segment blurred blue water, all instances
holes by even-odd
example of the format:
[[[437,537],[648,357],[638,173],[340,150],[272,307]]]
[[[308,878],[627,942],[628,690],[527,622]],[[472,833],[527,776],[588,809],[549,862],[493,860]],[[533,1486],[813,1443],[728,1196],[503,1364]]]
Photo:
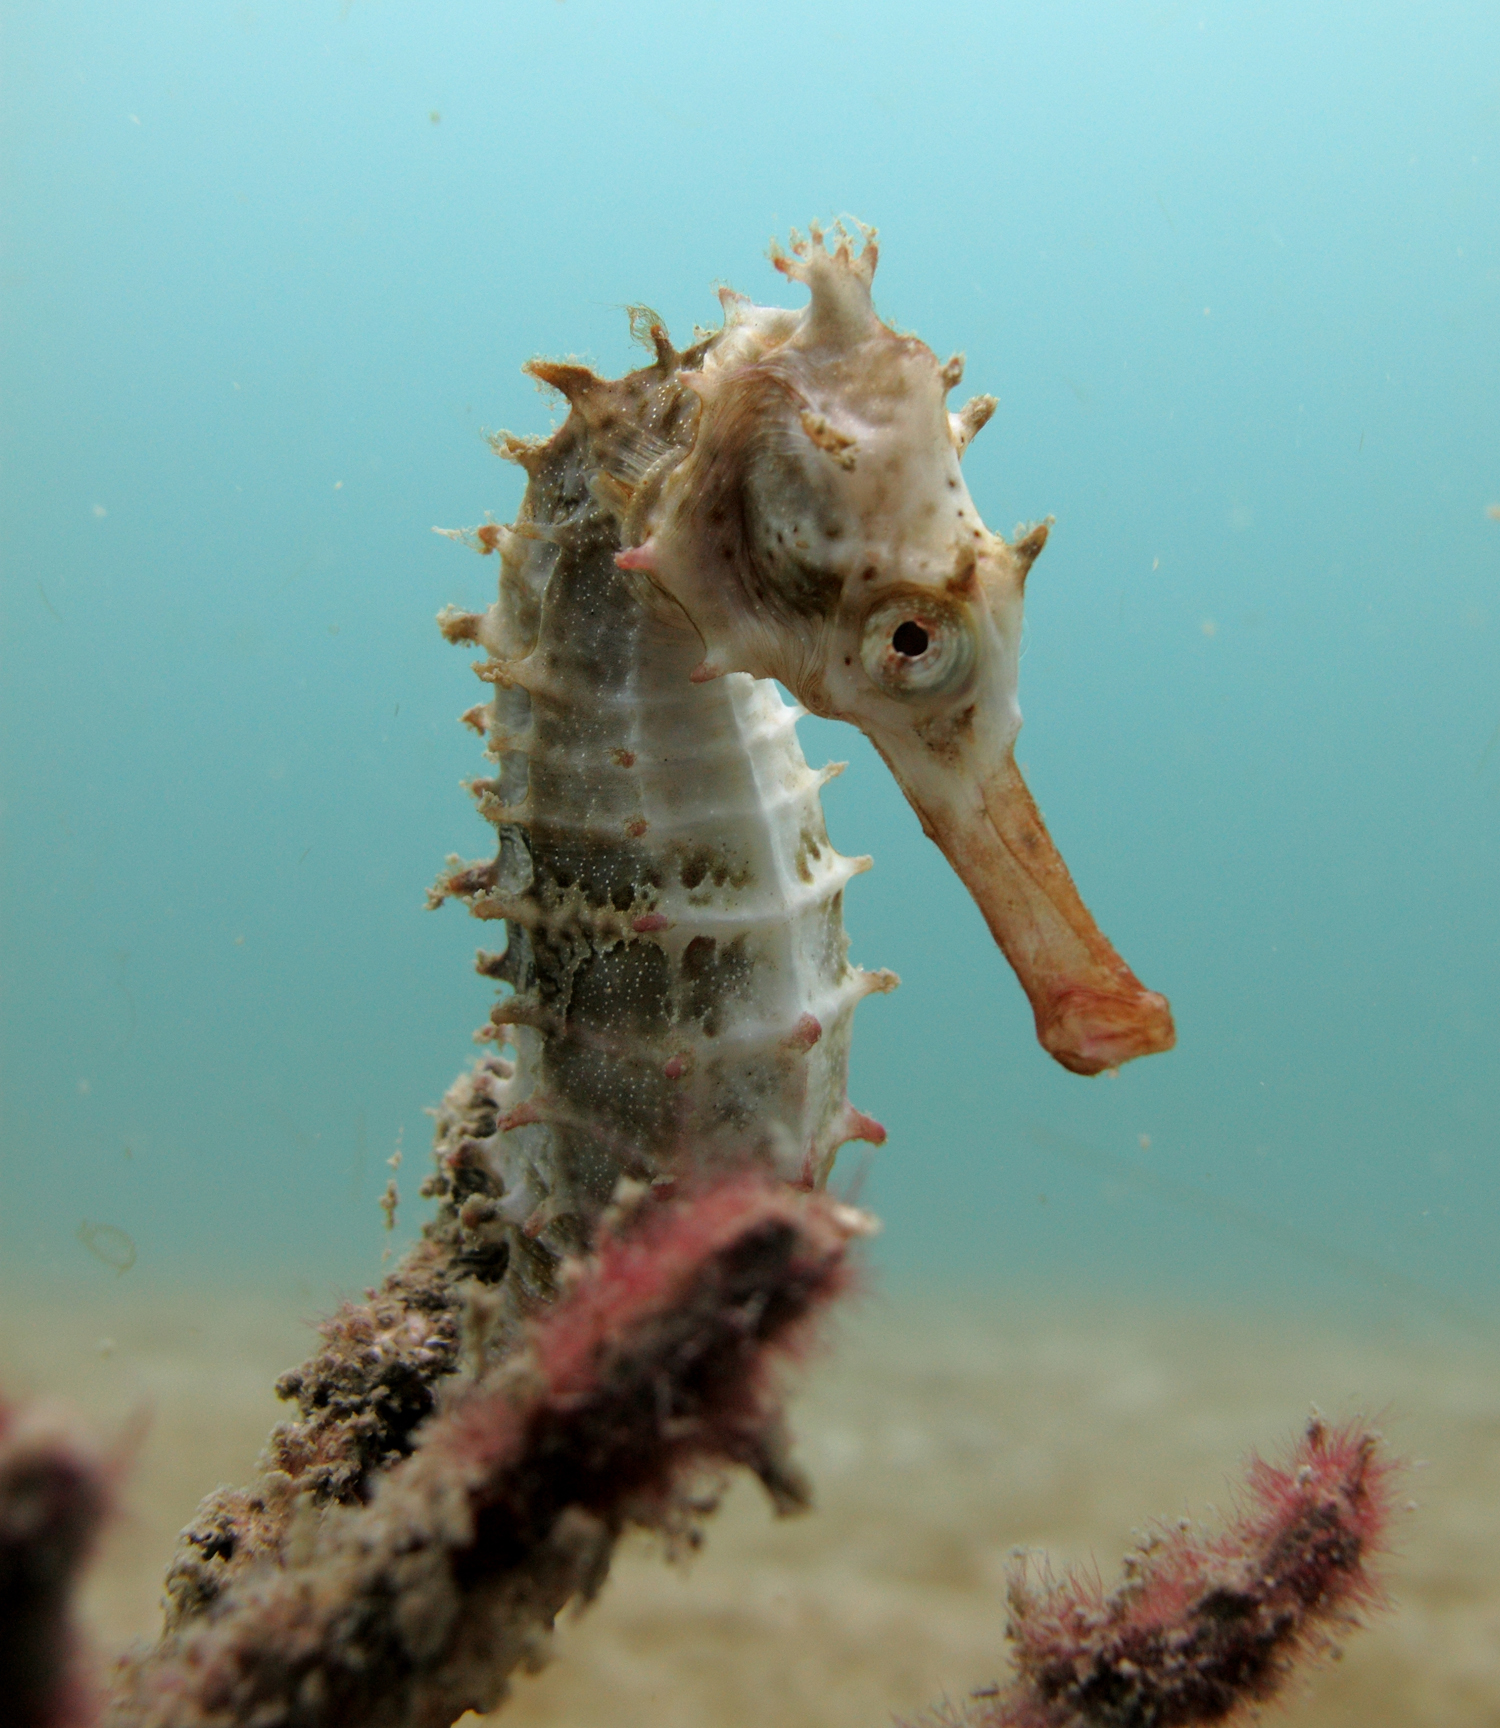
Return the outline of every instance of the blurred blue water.
[[[877,304],[1002,399],[966,466],[992,527],[1054,513],[1058,528],[1031,582],[1020,758],[1087,899],[1141,977],[1173,996],[1181,1047],[1105,1082],[1070,1078],[1037,1051],[1024,1002],[966,898],[861,740],[808,721],[807,753],[855,759],[827,798],[835,843],[878,860],[847,901],[857,959],[901,971],[904,989],[862,1011],[852,1093],[892,1130],[869,1178],[889,1277],[1159,1292],[1220,1301],[1499,1309],[1500,525],[1485,509],[1500,498],[1500,12],[1484,4],[782,4],[608,4],[606,0],[117,6],[66,0],[4,18],[4,908],[0,1256],[84,1282],[115,1278],[74,1237],[83,1217],[130,1233],[137,1279],[296,1276],[320,1287],[372,1276],[384,1242],[375,1201],[400,1136],[410,1231],[432,1103],[467,1055],[489,991],[468,969],[478,927],[421,905],[442,855],[485,844],[459,783],[481,760],[454,718],[478,687],[429,622],[442,602],[480,603],[495,571],[427,531],[513,510],[520,478],[487,454],[480,428],[545,429],[553,412],[516,370],[536,351],[631,365],[623,305],[646,299],[680,332],[716,319],[715,280],[772,300],[790,292],[762,258],[770,235],[847,210],[881,227]]]

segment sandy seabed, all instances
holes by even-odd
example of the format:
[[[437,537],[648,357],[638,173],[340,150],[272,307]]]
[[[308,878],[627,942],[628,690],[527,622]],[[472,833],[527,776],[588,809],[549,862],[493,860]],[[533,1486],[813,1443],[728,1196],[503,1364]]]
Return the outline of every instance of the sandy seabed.
[[[1044,1546],[1058,1565],[1098,1561],[1107,1578],[1147,1521],[1220,1506],[1247,1450],[1276,1451],[1301,1428],[1313,1401],[1334,1417],[1374,1411],[1395,1450],[1416,1461],[1385,1572],[1394,1606],[1294,1695],[1282,1720],[1297,1728],[1450,1728],[1500,1723],[1500,1363],[1489,1347],[1436,1335],[1317,1331],[1295,1318],[1192,1317],[1169,1308],[1098,1304],[1063,1313],[991,1294],[958,1302],[871,1297],[801,1373],[793,1420],[819,1502],[811,1515],[778,1522],[753,1483],[736,1482],[694,1560],[670,1566],[647,1538],[626,1542],[601,1600],[559,1624],[551,1666],[519,1681],[502,1717],[514,1727],[871,1728],[1004,1676],[1004,1571],[1014,1545]],[[309,1353],[305,1320],[314,1308],[215,1291],[138,1295],[124,1278],[106,1295],[48,1300],[12,1290],[0,1310],[0,1383],[11,1393],[57,1393],[108,1434],[146,1417],[124,1507],[87,1584],[86,1611],[101,1655],[155,1632],[160,1578],[176,1534],[205,1490],[246,1479],[278,1407],[270,1388],[277,1373]]]

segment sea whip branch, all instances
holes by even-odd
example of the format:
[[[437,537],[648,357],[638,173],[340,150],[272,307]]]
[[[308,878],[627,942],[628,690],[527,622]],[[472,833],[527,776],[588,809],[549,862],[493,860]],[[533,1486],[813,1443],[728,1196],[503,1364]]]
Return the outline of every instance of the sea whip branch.
[[[419,1436],[414,1455],[388,1471],[369,1505],[330,1505],[320,1519],[310,1483],[282,1522],[280,1547],[253,1555],[148,1655],[123,1666],[110,1723],[116,1728],[446,1728],[464,1708],[493,1707],[516,1666],[536,1663],[555,1615],[570,1598],[587,1602],[603,1581],[616,1537],[629,1521],[693,1542],[705,1504],[684,1491],[702,1464],[747,1463],[785,1511],[804,1504],[804,1489],[785,1457],[771,1367],[796,1349],[809,1319],[848,1282],[847,1242],[867,1221],[838,1204],[739,1177],[652,1210],[629,1231],[606,1233],[599,1253],[511,1365],[467,1386]],[[1384,1547],[1395,1470],[1368,1429],[1313,1422],[1285,1465],[1252,1461],[1243,1509],[1214,1537],[1181,1525],[1148,1539],[1126,1563],[1126,1582],[1108,1596],[1095,1579],[1052,1580],[1028,1555],[1012,1571],[1009,1627],[1018,1678],[926,1716],[920,1728],[1182,1728],[1242,1720],[1384,1599],[1368,1563]],[[67,1597],[108,1501],[110,1469],[57,1420],[5,1413],[0,1431],[0,1691],[20,1728],[89,1728],[97,1702],[78,1661]]]
[[[14,1409],[0,1403],[0,1696],[4,1720],[14,1728],[88,1728],[98,1703],[89,1682],[73,1620],[72,1595],[77,1577],[92,1552],[112,1498],[113,1467],[67,1419],[42,1407]]]
[[[1126,1581],[1110,1595],[1089,1578],[1033,1579],[1029,1555],[1011,1573],[1009,1636],[1018,1673],[1012,1686],[976,1693],[965,1707],[946,1706],[926,1719],[926,1728],[1181,1728],[1238,1721],[1283,1690],[1299,1662],[1331,1649],[1334,1636],[1358,1625],[1357,1612],[1383,1600],[1366,1562],[1381,1549],[1389,1520],[1393,1465],[1378,1455],[1378,1437],[1357,1423],[1334,1430],[1316,1417],[1284,1466],[1252,1460],[1243,1508],[1222,1533],[1210,1538],[1183,1526],[1152,1537],[1126,1562]]]
[[[287,1521],[283,1545],[237,1574],[208,1606],[123,1671],[111,1728],[335,1728],[447,1728],[465,1709],[488,1710],[503,1698],[511,1671],[537,1661],[554,1617],[570,1599],[589,1599],[605,1579],[615,1538],[629,1522],[690,1539],[703,1505],[686,1491],[702,1468],[742,1463],[755,1471],[783,1512],[805,1504],[805,1488],[787,1456],[771,1369],[804,1339],[807,1321],[849,1283],[848,1242],[870,1228],[866,1216],[825,1196],[798,1194],[759,1175],[738,1174],[666,1202],[647,1200],[627,1228],[604,1232],[596,1255],[515,1358],[453,1397],[419,1437],[414,1453],[382,1476],[368,1505],[315,1507],[311,1493]]]

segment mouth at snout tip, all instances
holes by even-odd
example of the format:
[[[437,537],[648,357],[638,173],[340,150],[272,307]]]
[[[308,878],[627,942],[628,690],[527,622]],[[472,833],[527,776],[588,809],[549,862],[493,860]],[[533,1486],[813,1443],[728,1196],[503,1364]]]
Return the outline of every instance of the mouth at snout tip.
[[[1170,1006],[1164,995],[1141,988],[1125,993],[1109,992],[1086,986],[1066,987],[1035,1007],[1038,1041],[1059,1064],[1075,1074],[1090,1076],[1117,1068],[1134,1059],[1171,1050],[1177,1041]]]

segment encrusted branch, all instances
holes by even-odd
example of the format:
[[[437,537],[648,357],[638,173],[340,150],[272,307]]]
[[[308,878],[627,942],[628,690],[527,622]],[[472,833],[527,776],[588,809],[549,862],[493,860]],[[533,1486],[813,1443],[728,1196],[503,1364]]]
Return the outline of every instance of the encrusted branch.
[[[365,1300],[346,1302],[319,1327],[324,1344],[303,1366],[280,1377],[276,1392],[297,1406],[297,1416],[272,1430],[255,1480],[248,1487],[218,1489],[205,1498],[182,1533],[166,1578],[168,1634],[206,1610],[242,1570],[280,1552],[297,1505],[363,1504],[381,1472],[411,1454],[419,1426],[437,1409],[439,1386],[459,1365],[461,1331],[484,1307],[507,1270],[509,1247],[486,1223],[499,1185],[481,1162],[461,1155],[471,1135],[491,1132],[495,1109],[485,1089],[507,1065],[487,1055],[453,1084],[438,1114],[437,1168],[422,1190],[439,1202],[422,1235],[378,1289],[368,1290]],[[480,1350],[483,1328],[469,1325],[471,1345]]]
[[[465,1708],[493,1708],[514,1668],[538,1661],[555,1615],[568,1600],[588,1601],[604,1580],[617,1536],[631,1522],[692,1544],[710,1500],[687,1492],[700,1468],[739,1462],[756,1471],[783,1512],[805,1504],[804,1486],[786,1458],[771,1367],[795,1349],[809,1319],[848,1282],[847,1243],[867,1222],[840,1205],[741,1176],[663,1204],[604,1235],[598,1255],[507,1366],[465,1384],[363,1507],[292,1494],[274,1540],[240,1560],[152,1654],[122,1665],[110,1728],[446,1728]],[[1284,1466],[1252,1462],[1244,1508],[1212,1537],[1183,1524],[1149,1537],[1126,1562],[1126,1581],[1108,1596],[1095,1578],[1053,1580],[1030,1554],[1014,1566],[1009,1593],[1017,1679],[940,1707],[911,1728],[1185,1728],[1242,1721],[1384,1600],[1370,1567],[1389,1526],[1394,1468],[1362,1425],[1333,1429],[1315,1419]],[[79,1657],[67,1599],[108,1504],[110,1469],[67,1423],[46,1413],[0,1411],[0,1693],[17,1728],[91,1728],[99,1705]]]
[[[64,1416],[39,1406],[17,1410],[0,1403],[0,1714],[10,1728],[83,1728],[94,1719],[97,1701],[88,1680],[73,1619],[71,1599],[77,1576],[92,1552],[111,1500],[111,1469],[99,1452]]]
[[[1109,1596],[1090,1578],[1032,1578],[1031,1556],[1021,1558],[1011,1573],[1009,1628],[1018,1677],[1008,1689],[989,1688],[961,1707],[945,1706],[925,1720],[925,1728],[1181,1728],[1238,1721],[1283,1691],[1300,1662],[1330,1650],[1336,1636],[1357,1626],[1357,1614],[1383,1599],[1367,1563],[1381,1549],[1391,1510],[1392,1465],[1379,1455],[1377,1437],[1358,1423],[1334,1430],[1316,1418],[1284,1466],[1252,1461],[1244,1507],[1221,1534],[1210,1538],[1184,1526],[1153,1536],[1127,1561],[1125,1582]]]
[[[519,1351],[499,1369],[464,1385],[419,1435],[412,1455],[379,1478],[368,1505],[319,1504],[315,1491],[293,1492],[273,1550],[254,1557],[199,1611],[122,1672],[111,1728],[333,1728],[446,1728],[466,1709],[489,1710],[505,1695],[508,1674],[538,1658],[555,1616],[570,1599],[589,1599],[605,1578],[616,1537],[629,1522],[690,1540],[705,1504],[687,1491],[702,1468],[745,1464],[761,1478],[780,1511],[802,1506],[806,1493],[786,1454],[771,1367],[801,1342],[807,1321],[849,1282],[848,1241],[868,1227],[864,1216],[823,1196],[799,1195],[760,1175],[738,1174],[670,1200],[644,1199],[632,1220],[603,1234],[597,1253]]]

